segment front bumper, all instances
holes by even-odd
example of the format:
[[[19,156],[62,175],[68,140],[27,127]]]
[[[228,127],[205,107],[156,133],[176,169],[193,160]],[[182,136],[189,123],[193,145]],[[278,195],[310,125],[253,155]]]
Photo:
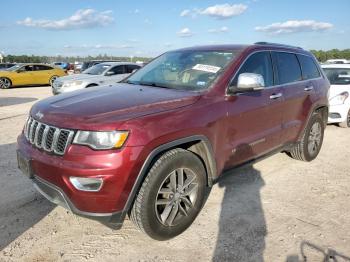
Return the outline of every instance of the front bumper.
[[[53,203],[61,206],[69,210],[73,213],[80,216],[96,220],[100,222],[116,229],[119,229],[122,225],[124,219],[123,212],[105,213],[99,213],[85,212],[78,209],[75,206],[66,195],[60,188],[46,181],[38,176],[34,176],[33,180],[34,186],[37,190],[40,193],[46,198]]]
[[[330,105],[329,110],[328,124],[329,123],[339,123],[343,122],[347,120],[347,116],[350,109],[350,104],[343,104],[341,105]]]
[[[141,162],[137,160],[141,151],[141,147],[125,147],[121,150],[96,151],[84,146],[70,145],[64,156],[59,156],[45,152],[32,146],[22,134],[18,138],[18,149],[23,156],[30,161],[32,172],[34,176],[33,182],[35,186],[47,199],[68,209],[78,215],[98,220],[103,223],[108,224],[115,228],[123,222],[127,210],[124,210],[131,190],[140,168]],[[96,177],[103,178],[103,185],[100,191],[96,192],[91,192],[81,191],[75,188],[68,178],[72,176],[79,177]]]

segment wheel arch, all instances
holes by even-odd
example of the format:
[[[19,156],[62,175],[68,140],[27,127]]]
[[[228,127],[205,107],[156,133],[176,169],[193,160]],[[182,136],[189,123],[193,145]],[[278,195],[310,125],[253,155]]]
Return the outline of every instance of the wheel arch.
[[[124,208],[123,212],[125,217],[126,214],[130,212],[136,196],[141,187],[143,182],[146,177],[147,173],[151,167],[160,156],[166,152],[172,149],[176,148],[180,148],[185,149],[193,153],[200,158],[204,166],[206,173],[207,186],[210,187],[212,186],[214,181],[217,176],[216,162],[211,144],[209,140],[206,136],[200,135],[191,136],[179,139],[161,145],[152,150],[146,159],[140,171],[139,172]]]

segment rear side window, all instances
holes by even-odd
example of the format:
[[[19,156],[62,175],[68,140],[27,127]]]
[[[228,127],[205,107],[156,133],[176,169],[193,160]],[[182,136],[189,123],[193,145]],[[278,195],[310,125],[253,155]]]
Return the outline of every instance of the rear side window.
[[[51,70],[54,68],[48,66],[42,65],[35,65],[35,71]]]
[[[274,52],[274,56],[275,62],[277,69],[277,76],[279,84],[284,84],[291,83],[302,80],[302,75],[300,66],[297,58],[295,54],[290,53],[278,52]]]
[[[240,74],[245,73],[252,73],[259,74],[263,76],[265,82],[265,86],[272,86],[273,84],[273,73],[271,57],[269,52],[259,52],[250,56],[243,65],[237,74],[234,80],[232,81],[231,86],[237,86],[238,78]]]
[[[303,55],[298,55],[298,58],[302,69],[302,73],[303,77],[304,80],[317,78],[320,77],[320,73],[314,61],[311,57]]]

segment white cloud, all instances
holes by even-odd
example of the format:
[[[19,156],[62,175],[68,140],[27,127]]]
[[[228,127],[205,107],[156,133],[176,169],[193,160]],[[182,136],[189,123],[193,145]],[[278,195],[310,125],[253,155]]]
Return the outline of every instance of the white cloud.
[[[182,29],[178,32],[177,33],[179,37],[189,37],[193,36],[193,35],[192,31],[188,28],[187,27]]]
[[[229,28],[225,26],[220,27],[222,28],[214,29],[209,29],[208,32],[211,33],[225,33],[229,31]]]
[[[191,15],[191,11],[187,9],[183,10],[180,14],[181,17],[186,17]]]
[[[279,34],[294,33],[301,32],[320,31],[324,31],[333,28],[333,24],[324,22],[319,22],[312,20],[290,20],[285,22],[279,23],[274,23],[270,25],[264,26],[259,26],[255,27],[255,30],[261,32],[266,32],[266,33],[278,35]]]
[[[104,49],[108,50],[112,50],[129,49],[134,48],[134,47],[130,45],[120,44],[102,45],[103,44],[90,45],[84,44],[78,46],[64,45],[65,50],[66,49],[84,49],[93,50],[91,49],[98,50]]]
[[[93,9],[80,9],[70,17],[59,20],[47,20],[43,19],[35,20],[29,17],[23,20],[17,22],[17,24],[29,27],[35,27],[42,28],[50,30],[69,30],[85,28],[97,27],[106,26],[112,23],[115,20],[112,16],[112,11],[108,10],[108,11],[99,12]]]
[[[144,18],[144,23],[147,25],[152,25],[152,23],[147,17],[145,20]]]
[[[226,3],[226,4],[210,6],[205,9],[196,11],[202,15],[206,15],[214,17],[220,19],[225,19],[240,15],[246,11],[248,7],[246,5],[242,4],[233,4],[231,5]]]

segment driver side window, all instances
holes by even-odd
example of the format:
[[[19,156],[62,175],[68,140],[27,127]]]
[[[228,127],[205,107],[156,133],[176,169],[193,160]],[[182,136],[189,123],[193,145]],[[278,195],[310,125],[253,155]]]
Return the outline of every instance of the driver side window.
[[[110,69],[108,72],[110,72],[110,75],[115,75],[122,74],[126,73],[124,71],[124,66],[120,65],[121,66],[116,66]]]
[[[238,78],[240,74],[245,73],[253,73],[262,75],[264,79],[265,84],[265,88],[273,85],[273,75],[272,62],[270,52],[259,52],[252,55],[248,58],[240,69],[231,83],[230,86],[237,86]]]

